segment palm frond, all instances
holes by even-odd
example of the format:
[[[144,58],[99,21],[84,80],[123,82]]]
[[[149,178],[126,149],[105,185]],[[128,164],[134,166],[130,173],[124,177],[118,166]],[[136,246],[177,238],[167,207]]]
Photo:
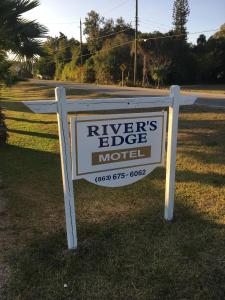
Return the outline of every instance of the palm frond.
[[[17,0],[13,2],[16,2],[16,11],[18,15],[20,15],[35,8],[40,5],[40,2],[37,0]]]
[[[38,6],[41,3],[37,0],[0,0],[0,49],[11,50],[15,53],[21,53],[21,55],[26,55],[25,53],[30,56],[41,53],[41,41],[35,39],[43,38],[48,31],[46,27],[42,25],[35,20],[28,20],[23,17],[22,14]],[[25,49],[27,46],[27,50]]]

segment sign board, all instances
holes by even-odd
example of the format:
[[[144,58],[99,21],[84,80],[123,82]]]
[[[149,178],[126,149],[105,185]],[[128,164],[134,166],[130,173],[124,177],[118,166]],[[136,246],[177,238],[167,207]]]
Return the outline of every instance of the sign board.
[[[71,119],[71,126],[72,130],[71,134],[72,144],[72,173],[73,179],[84,179],[98,185],[114,187],[127,185],[135,182],[148,175],[155,167],[164,165],[165,142],[166,122],[167,112],[162,112],[130,114],[78,116]]]
[[[183,105],[192,105],[197,97],[189,96],[181,96],[179,86],[171,86],[170,95],[165,97],[151,97],[75,100],[66,100],[65,90],[62,86],[55,89],[56,100],[25,101],[24,104],[34,112],[44,114],[57,113],[62,174],[65,208],[68,249],[77,249],[77,236],[73,186],[73,179],[83,178],[96,184],[110,187],[126,185],[139,180],[151,172],[155,167],[163,165],[164,160],[165,142],[166,122],[167,116],[166,112],[147,113],[145,109],[160,108],[168,108],[167,158],[166,163],[165,206],[164,216],[166,220],[171,221],[173,217],[175,182],[176,153],[179,107]],[[68,113],[87,113],[99,111],[130,110],[139,108],[145,113],[135,114],[131,113],[124,115],[79,116],[71,119],[72,130],[70,135],[68,123]],[[72,141],[72,153],[70,146]]]
[[[125,64],[121,64],[120,67],[120,69],[123,73],[126,69],[126,65]]]

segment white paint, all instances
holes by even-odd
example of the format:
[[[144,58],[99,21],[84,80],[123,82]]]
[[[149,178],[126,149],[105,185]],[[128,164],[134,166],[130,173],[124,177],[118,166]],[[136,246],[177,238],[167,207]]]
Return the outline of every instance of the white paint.
[[[171,221],[173,218],[174,201],[175,185],[176,158],[177,136],[178,126],[179,108],[180,88],[177,86],[171,86],[170,94],[173,99],[173,106],[169,107],[168,130],[167,151],[166,172],[166,176],[165,199],[165,216],[164,214],[165,219]]]
[[[129,98],[124,98],[96,99],[74,100],[64,100],[64,109],[68,112],[76,112],[105,111],[118,110],[139,108],[141,109],[148,108],[152,108],[169,107],[173,105],[173,99],[170,95],[165,97],[151,97]],[[54,100],[40,100],[38,101],[24,101],[23,103],[31,109],[35,113],[39,113],[44,114],[53,113],[57,112],[57,102]],[[180,101],[179,105],[192,105],[195,101],[197,97],[191,96],[180,96],[179,101]]]
[[[165,201],[165,219],[172,220],[173,216],[174,198],[175,173],[176,155],[176,149],[178,122],[179,105],[192,105],[195,101],[197,97],[189,96],[181,96],[179,93],[179,86],[171,86],[171,93],[169,97],[153,97],[131,98],[103,99],[91,99],[74,101],[65,99],[65,91],[62,87],[56,89],[56,100],[28,101],[22,102],[34,112],[46,114],[51,113],[57,113],[58,117],[58,121],[60,141],[60,147],[64,192],[64,196],[66,216],[68,247],[70,249],[75,249],[77,246],[77,239],[73,193],[72,174],[72,170],[69,143],[69,135],[67,115],[68,112],[72,112],[76,113],[81,112],[123,110],[138,108],[142,109],[160,107],[169,107],[168,147],[167,160],[166,190]],[[90,177],[88,181],[93,181]],[[96,176],[92,174],[89,176]],[[153,170],[152,168],[149,173]]]
[[[77,237],[75,216],[74,195],[73,189],[72,172],[72,168],[70,150],[69,134],[68,121],[67,113],[64,108],[65,96],[65,89],[61,87],[55,88],[55,93],[57,104],[57,111],[58,127],[60,147],[61,161],[62,177],[63,181],[64,201],[65,207],[66,223],[67,233],[68,249],[77,249]]]
[[[79,112],[102,111],[106,110],[106,111],[126,109],[141,108],[168,107],[172,105],[172,98],[168,96],[169,97],[154,97],[126,98],[96,99],[74,100],[64,100],[64,109],[68,112]],[[38,113],[53,113],[57,111],[57,102],[54,100],[42,100],[38,101],[24,101],[23,103],[29,107],[33,112]]]

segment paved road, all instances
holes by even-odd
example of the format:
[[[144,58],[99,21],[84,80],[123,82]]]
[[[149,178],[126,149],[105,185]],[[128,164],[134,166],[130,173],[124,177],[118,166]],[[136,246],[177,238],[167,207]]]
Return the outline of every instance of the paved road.
[[[80,89],[93,91],[99,93],[109,94],[134,97],[141,96],[141,97],[148,96],[164,96],[169,94],[169,90],[160,90],[156,89],[140,88],[126,87],[122,88],[117,86],[110,85],[110,86],[101,85],[87,84],[79,84],[71,82],[67,82],[40,80],[35,80],[34,82],[50,86],[55,87],[62,85],[70,89]],[[182,94],[189,95],[194,95],[198,98],[196,104],[200,105],[204,105],[221,108],[225,108],[225,92],[220,94],[215,93],[209,93],[187,92],[182,92]]]

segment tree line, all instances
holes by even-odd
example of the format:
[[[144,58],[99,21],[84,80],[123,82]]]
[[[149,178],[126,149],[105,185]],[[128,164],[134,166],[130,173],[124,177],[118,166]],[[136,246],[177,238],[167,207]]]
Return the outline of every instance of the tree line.
[[[96,12],[91,10],[87,15],[83,24],[86,37],[86,42],[81,45],[79,41],[73,38],[69,39],[62,33],[57,37],[49,37],[43,46],[44,53],[35,64],[35,74],[47,79],[66,80],[71,80],[77,82],[93,82],[107,84],[116,83],[120,83],[121,79],[120,64],[126,65],[125,76],[126,85],[133,85],[134,45],[134,29],[130,23],[125,22],[122,17],[114,21],[113,19],[106,19]],[[172,14],[173,18],[173,28],[167,32],[163,33],[156,31],[148,33],[138,32],[137,84],[141,86],[155,85],[158,87],[172,83],[181,84],[206,83],[220,83],[225,81],[225,24],[221,26],[220,30],[207,39],[204,34],[200,34],[195,45],[188,42],[188,35],[186,27],[190,11],[188,3],[188,0],[175,0]]]
[[[73,38],[67,38],[65,34],[61,33],[56,37],[48,37],[43,44],[39,38],[46,37],[47,28],[37,22],[24,19],[22,14],[39,5],[39,0],[1,0],[0,5],[0,82],[12,83],[14,79],[35,76],[48,79],[65,80],[71,80],[77,82],[93,82],[107,84],[121,82],[121,64],[125,64],[124,78],[127,85],[133,85],[134,69],[135,31],[132,24],[128,23],[121,17],[115,20],[105,18],[95,11],[90,11],[85,18],[83,25],[86,41],[81,45],[80,41]],[[205,34],[200,34],[195,45],[188,42],[188,35],[186,26],[190,12],[188,0],[174,0],[172,15],[172,29],[165,33],[157,31],[151,32],[138,32],[137,65],[137,84],[141,86],[149,86],[154,85],[158,87],[171,84],[214,83],[224,82],[225,78],[225,24],[207,40]],[[16,55],[16,60],[9,59],[9,50]]]

